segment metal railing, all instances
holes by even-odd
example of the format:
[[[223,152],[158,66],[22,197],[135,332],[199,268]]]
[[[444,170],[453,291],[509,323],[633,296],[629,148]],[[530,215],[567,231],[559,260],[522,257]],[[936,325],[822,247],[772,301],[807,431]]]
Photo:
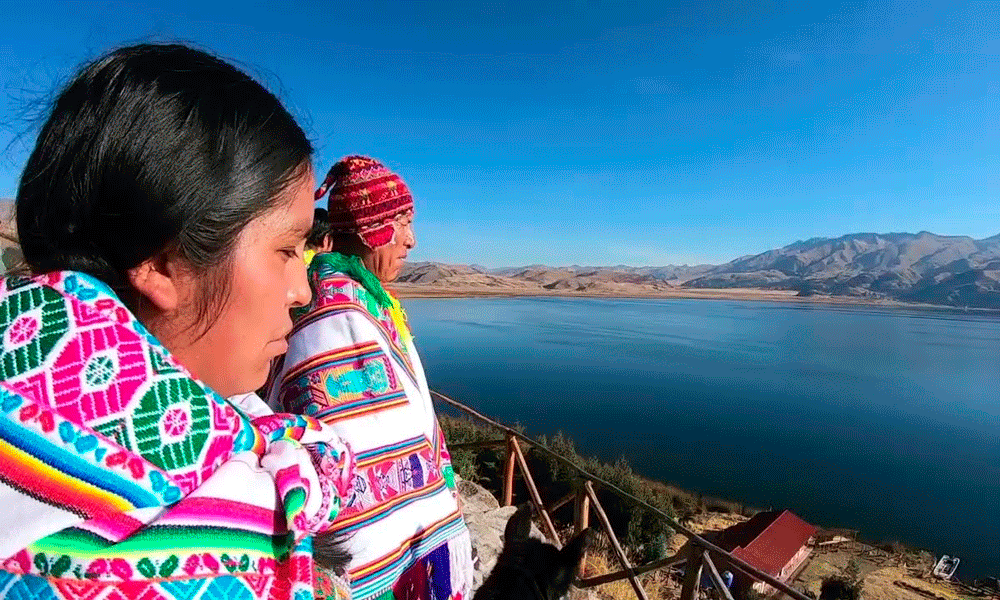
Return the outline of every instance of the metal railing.
[[[588,528],[591,510],[594,512],[622,568],[619,572],[579,579],[576,584],[579,588],[590,588],[627,578],[639,600],[650,600],[638,578],[641,574],[686,563],[680,600],[696,600],[705,571],[722,598],[733,600],[731,593],[719,573],[716,562],[721,560],[730,567],[741,572],[754,581],[764,583],[796,600],[812,600],[807,596],[769,574],[763,572],[695,533],[666,513],[603,479],[586,471],[571,461],[523,434],[485,416],[473,409],[436,391],[431,391],[432,397],[476,419],[504,432],[504,439],[450,445],[452,450],[506,446],[507,450],[504,468],[502,506],[510,506],[513,502],[515,468],[519,468],[532,502],[540,517],[546,534],[560,548],[561,542],[550,514],[575,500],[575,533]],[[637,566],[631,564],[614,532],[595,491],[595,486],[612,493],[634,505],[651,512],[688,539],[688,552],[684,555],[676,555]],[[522,443],[575,471],[582,482],[578,489],[549,506],[545,505],[532,476],[521,447]]]

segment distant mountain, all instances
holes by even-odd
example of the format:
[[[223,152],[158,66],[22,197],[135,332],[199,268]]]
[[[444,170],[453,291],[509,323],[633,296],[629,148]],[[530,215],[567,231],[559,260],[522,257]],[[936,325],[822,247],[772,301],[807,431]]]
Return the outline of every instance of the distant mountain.
[[[418,284],[424,284],[439,283],[448,279],[463,275],[477,275],[485,272],[474,266],[458,265],[448,265],[426,262],[407,263],[397,281]]]
[[[1000,308],[1000,260],[979,269],[974,269],[947,276],[939,282],[917,287],[910,291],[900,295],[901,299],[918,302],[980,308]]]
[[[521,267],[508,267],[489,270],[493,274],[530,280],[534,280],[540,277],[545,278],[544,273],[556,271],[568,277],[579,276],[596,276],[600,278],[611,277],[623,281],[633,281],[638,276],[650,281],[683,281],[702,275],[712,269],[714,265],[682,266],[644,267],[637,267],[624,265],[610,266],[587,266],[573,265],[566,267],[553,267],[538,264]]]
[[[457,288],[540,290],[577,292],[624,293],[633,288],[649,291],[678,285],[676,269],[686,269],[686,267],[672,267],[661,274],[650,268],[641,269],[632,267],[552,267],[541,265],[493,269],[463,265],[452,265],[424,262],[406,265],[397,282],[403,284],[433,286],[439,288]]]
[[[429,262],[407,264],[398,280],[399,284],[453,290],[525,291],[574,292],[609,294],[655,293],[680,287],[701,289],[748,288],[797,291],[801,296],[818,295],[865,297],[975,308],[1000,309],[1000,234],[979,241],[967,236],[942,236],[924,231],[919,233],[857,233],[834,238],[812,238],[759,254],[740,257],[724,265],[670,266],[584,266],[554,267],[543,265],[490,269],[476,265],[451,265]],[[0,200],[0,249],[7,267],[20,261],[12,200]]]
[[[431,286],[441,288],[471,287],[492,289],[497,288],[523,288],[526,284],[505,276],[491,273],[482,267],[463,265],[451,265],[429,262],[406,263],[396,282],[403,284]]]
[[[796,242],[782,248],[743,258],[713,268],[703,275],[685,282],[685,286],[697,288],[722,288],[745,287],[798,290],[804,295],[820,293],[834,295],[865,296],[983,308],[1000,308],[995,292],[996,284],[994,261],[1000,260],[1000,235],[981,240],[963,236],[940,236],[925,231],[916,234],[902,233],[878,234],[868,233],[852,234],[833,239],[819,238]]]
[[[964,236],[942,236],[927,232],[916,233],[861,233],[832,238],[812,238],[759,254],[741,257],[722,265],[643,267],[620,266],[608,267],[579,266],[557,267],[535,265],[494,269],[432,263],[408,265],[399,281],[404,283],[452,288],[511,288],[574,292],[653,292],[681,287],[702,289],[747,288],[797,291],[801,296],[818,295],[864,297],[967,307],[1000,309],[1000,234],[980,241]]]
[[[15,266],[19,265],[23,258],[17,241],[17,237],[14,206],[14,200],[8,199],[0,199],[0,261],[2,261],[3,271]]]
[[[483,289],[500,291],[504,288],[525,291],[535,290],[554,292],[580,292],[605,294],[654,293],[659,290],[675,288],[688,279],[702,275],[713,267],[709,265],[696,266],[638,267],[623,266],[607,267],[582,266],[554,267],[543,265],[533,265],[492,269],[474,266],[421,262],[406,265],[396,283],[415,286],[424,285],[442,289]]]

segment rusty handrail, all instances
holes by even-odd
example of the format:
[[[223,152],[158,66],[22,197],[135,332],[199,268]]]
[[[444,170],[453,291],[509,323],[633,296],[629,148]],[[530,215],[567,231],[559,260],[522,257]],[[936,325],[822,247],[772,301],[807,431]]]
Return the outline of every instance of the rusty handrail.
[[[558,548],[562,549],[562,544],[554,525],[550,517],[528,467],[525,457],[521,451],[516,439],[510,438],[510,449],[513,453],[520,468],[530,495],[540,514],[543,522],[551,539]]]
[[[635,575],[640,575],[648,572],[670,567],[683,563],[687,560],[687,557],[675,555],[667,558],[657,560],[640,566],[634,566],[630,571]],[[580,579],[581,587],[591,587],[602,584],[621,580],[629,577],[630,573],[625,570],[586,578]]]
[[[723,556],[731,566],[759,581],[767,584],[796,600],[813,600],[806,595],[774,577],[763,572],[695,533],[661,510],[625,491],[611,483],[584,470],[576,464],[525,435],[482,414],[475,410],[439,392],[431,390],[431,395],[451,406],[468,414],[505,432],[508,436],[525,442],[533,448],[573,469],[589,482],[597,484],[634,504],[653,512],[692,542],[692,556],[701,557],[700,552],[706,551]],[[505,500],[509,505],[511,490],[505,490]],[[512,474],[513,464],[509,464],[508,469]]]
[[[598,499],[595,491],[590,481],[584,482],[584,488],[600,521],[605,530],[612,533],[608,536],[612,547],[623,567],[628,574],[629,581],[640,600],[649,600],[644,589],[639,582],[631,564],[616,537],[613,535],[613,529],[609,520]]]
[[[714,585],[720,592],[724,600],[734,600],[729,590],[718,571],[716,566],[710,556],[708,552],[704,552],[702,560],[704,565],[708,568],[708,573]]]

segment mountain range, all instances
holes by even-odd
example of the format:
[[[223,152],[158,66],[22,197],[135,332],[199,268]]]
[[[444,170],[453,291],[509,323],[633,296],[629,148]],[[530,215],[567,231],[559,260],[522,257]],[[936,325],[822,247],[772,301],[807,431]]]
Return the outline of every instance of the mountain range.
[[[938,304],[962,307],[1000,309],[1000,235],[980,240],[964,236],[943,236],[921,231],[917,233],[861,233],[832,238],[814,238],[755,255],[741,257],[721,265],[642,267],[619,266],[603,267],[578,266],[556,267],[538,265],[492,269],[474,265],[447,265],[436,263],[415,263],[407,265],[398,281],[406,286],[426,286],[441,289],[487,289],[500,293],[505,290],[523,292],[533,289],[549,292],[615,294],[654,294],[660,291],[684,289],[724,289],[745,288],[792,291],[803,297],[817,295]]]
[[[579,266],[556,267],[540,265],[491,269],[477,265],[453,265],[428,262],[408,263],[397,282],[403,289],[422,291],[504,294],[529,294],[533,293],[654,296],[709,290],[763,290],[787,292],[792,295],[912,302],[974,308],[1000,309],[1000,235],[978,240],[965,236],[942,236],[927,232],[915,233],[856,233],[833,238],[813,238],[754,255],[741,257],[721,265],[639,267],[627,266]],[[5,263],[15,263],[19,257],[13,223],[13,202],[0,199],[0,247]]]

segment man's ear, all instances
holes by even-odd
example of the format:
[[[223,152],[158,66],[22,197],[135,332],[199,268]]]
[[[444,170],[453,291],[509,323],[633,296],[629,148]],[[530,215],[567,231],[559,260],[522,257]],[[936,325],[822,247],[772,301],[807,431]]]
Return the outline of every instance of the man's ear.
[[[333,239],[332,234],[328,233],[324,235],[321,246],[317,249],[318,253],[321,252],[325,253],[332,252],[333,248]]]
[[[149,259],[128,271],[127,276],[132,286],[143,299],[151,303],[160,311],[164,312],[176,310],[181,300],[181,285],[180,278],[182,271],[178,269],[176,263],[161,256],[157,256]]]

